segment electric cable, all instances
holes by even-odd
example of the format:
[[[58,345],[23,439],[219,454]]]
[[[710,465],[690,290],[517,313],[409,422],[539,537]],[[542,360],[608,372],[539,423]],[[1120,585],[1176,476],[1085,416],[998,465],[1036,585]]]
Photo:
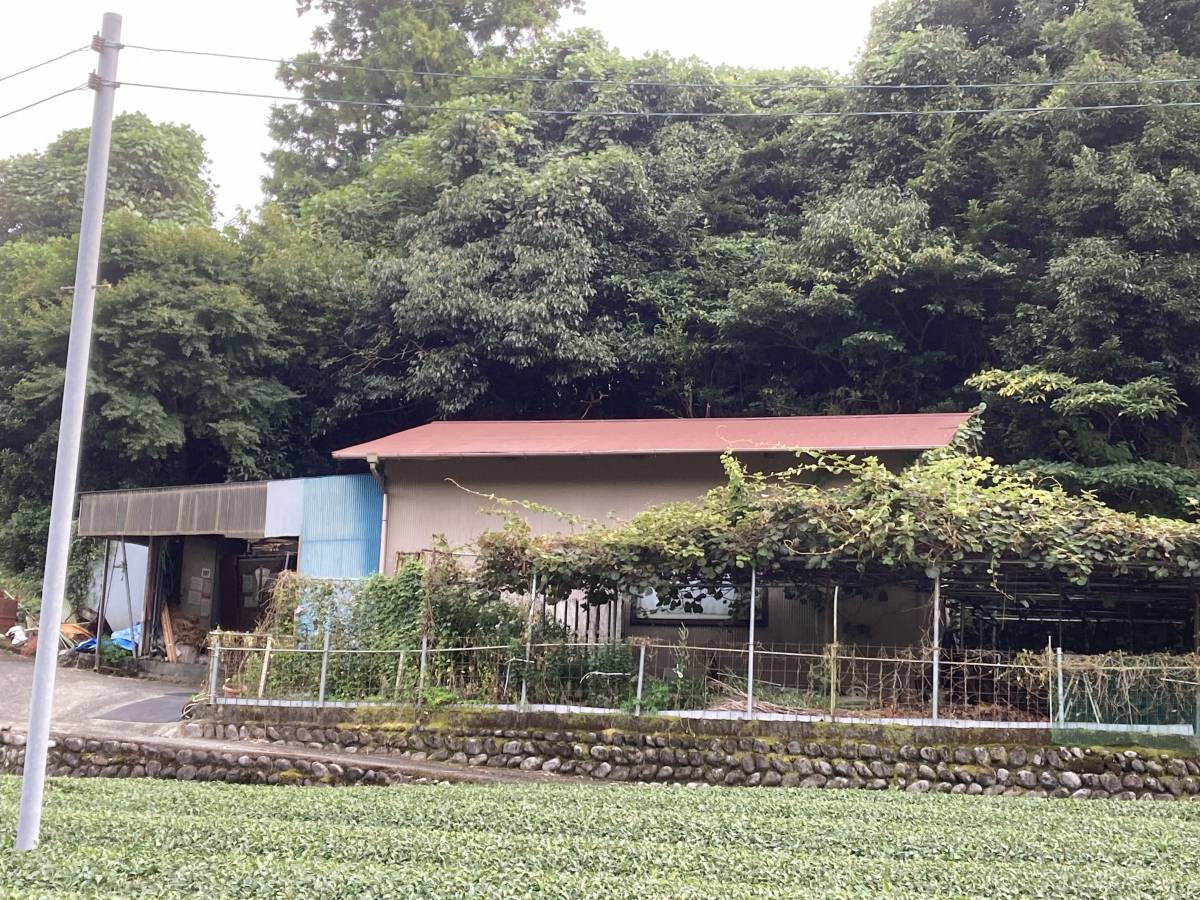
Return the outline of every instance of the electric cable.
[[[1148,86],[1200,84],[1200,77],[1188,78],[1089,80],[1051,80],[1020,82],[992,82],[970,83],[938,82],[906,84],[768,81],[738,83],[641,80],[623,80],[596,78],[558,78],[546,76],[462,73],[359,65],[348,63],[309,62],[298,58],[278,58],[200,50],[191,50],[122,43],[122,48],[151,52],[269,63],[277,65],[287,64],[317,69],[360,71],[383,74],[398,74],[420,77],[544,84],[645,87],[659,87],[757,90],[775,88],[787,88],[825,90],[859,90],[904,91],[950,89],[980,89],[1121,86],[1144,85]]]
[[[84,83],[48,96],[20,107],[0,114],[0,119],[4,119],[16,114],[35,107],[70,93],[88,88],[88,84]]]
[[[7,81],[20,75],[25,74],[83,51],[89,49],[91,45],[84,46],[75,48],[62,54],[0,77],[0,82]]]
[[[927,116],[989,115],[998,113],[1039,114],[1052,112],[1095,111],[1200,107],[1200,101],[1169,101],[1107,104],[978,108],[944,108],[901,110],[807,110],[721,111],[653,111],[585,109],[581,110],[528,108],[509,106],[456,107],[443,104],[410,104],[354,99],[310,97],[174,85],[120,81],[115,86],[261,99],[304,104],[353,106],[390,109],[397,112],[411,110],[455,113],[513,114],[591,118],[652,118],[789,119],[812,118],[855,118]]]

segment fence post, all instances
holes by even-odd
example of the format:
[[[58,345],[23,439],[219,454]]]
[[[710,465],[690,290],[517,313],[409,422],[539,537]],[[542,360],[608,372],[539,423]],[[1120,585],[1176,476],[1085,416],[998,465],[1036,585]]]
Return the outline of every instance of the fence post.
[[[320,675],[318,701],[318,705],[323,707],[325,700],[327,674],[329,654],[330,638],[330,634],[327,628],[324,633]]]
[[[271,656],[273,636],[268,635],[265,648],[262,669],[260,675],[257,697],[262,700],[264,694],[268,673],[269,664]]]
[[[1193,734],[1194,738],[1200,739],[1200,666],[1194,671],[1194,677],[1196,681],[1195,698],[1195,706],[1193,728]]]
[[[396,676],[393,694],[393,699],[398,701],[401,688],[405,657],[406,651],[400,649],[397,667]]]
[[[832,607],[832,613],[831,642],[828,647],[829,667],[829,681],[830,689],[829,704],[831,720],[836,720],[836,705],[838,686],[838,618],[840,590],[840,584],[835,584],[834,589]]]
[[[533,572],[531,584],[530,610],[527,623],[527,638],[525,648],[525,657],[522,669],[522,677],[519,710],[523,713],[527,712],[528,671],[532,655],[532,641],[533,611],[536,605],[537,591],[537,574]]]
[[[941,601],[940,578],[940,570],[935,571],[933,591],[933,635],[932,668],[931,717],[933,722],[937,723],[939,719],[940,681]]]
[[[1048,634],[1047,639],[1046,661],[1047,667],[1047,692],[1048,714],[1047,724],[1052,727],[1055,721],[1054,678],[1052,639]]]
[[[1057,692],[1058,703],[1057,718],[1060,727],[1065,726],[1065,699],[1062,654],[1062,649],[1060,645],[1056,650]]]
[[[749,646],[747,661],[747,692],[746,711],[748,720],[754,720],[754,706],[753,702],[754,684],[755,645],[756,613],[756,566],[752,565],[751,571],[750,592]]]
[[[635,717],[640,717],[642,700],[646,650],[646,646],[643,642],[640,646],[638,672],[635,702]]]
[[[423,702],[423,695],[426,677],[428,653],[428,636],[423,633],[421,642],[418,683],[417,690],[416,704],[419,708]]]
[[[836,720],[836,702],[838,687],[838,644],[832,643],[828,646],[827,651],[829,670],[829,707],[831,720]]]
[[[1200,592],[1192,592],[1193,606],[1193,654],[1200,654]],[[1198,667],[1194,674],[1197,684],[1195,691],[1195,705],[1193,729],[1194,738],[1200,739],[1200,667]]]
[[[217,694],[220,649],[220,637],[219,632],[213,636],[213,644],[210,656],[210,675],[209,692],[211,702],[215,704],[219,702]]]

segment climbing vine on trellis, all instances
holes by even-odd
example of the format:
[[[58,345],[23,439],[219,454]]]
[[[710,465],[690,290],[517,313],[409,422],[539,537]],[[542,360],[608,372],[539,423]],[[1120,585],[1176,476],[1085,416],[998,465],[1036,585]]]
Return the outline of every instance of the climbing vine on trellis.
[[[796,465],[780,473],[748,473],[731,454],[723,458],[728,481],[699,500],[655,506],[617,525],[592,524],[572,534],[534,535],[518,513],[510,514],[504,526],[480,537],[478,578],[494,588],[521,590],[534,569],[549,600],[560,599],[574,589],[583,589],[593,603],[611,600],[624,590],[655,589],[661,597],[676,597],[680,583],[743,582],[752,563],[763,575],[840,567],[938,570],[954,563],[983,572],[1014,562],[1057,574],[1083,585],[1096,570],[1117,574],[1137,572],[1153,578],[1188,577],[1200,573],[1200,525],[1188,521],[1138,516],[1109,508],[1091,494],[1071,494],[1054,483],[957,449],[926,452],[915,465],[894,472],[874,457],[802,453]]]

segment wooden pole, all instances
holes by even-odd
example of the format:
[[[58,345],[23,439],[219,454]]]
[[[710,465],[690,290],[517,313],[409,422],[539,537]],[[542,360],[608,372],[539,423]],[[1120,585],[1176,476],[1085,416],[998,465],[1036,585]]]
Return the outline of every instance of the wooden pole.
[[[263,699],[268,673],[268,669],[271,656],[273,636],[268,635],[265,648],[262,669],[260,675],[257,695],[259,699]]]

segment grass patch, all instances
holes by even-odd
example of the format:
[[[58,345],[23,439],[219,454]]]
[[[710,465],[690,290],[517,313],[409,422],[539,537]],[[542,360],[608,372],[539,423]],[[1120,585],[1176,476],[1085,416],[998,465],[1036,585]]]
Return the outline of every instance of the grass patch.
[[[314,790],[158,781],[51,779],[41,849],[31,855],[11,852],[19,780],[0,777],[0,896],[419,897],[794,897],[799,896],[1200,897],[1194,850],[1200,843],[1200,803],[1118,803],[770,789],[700,790],[658,786],[419,786]]]

